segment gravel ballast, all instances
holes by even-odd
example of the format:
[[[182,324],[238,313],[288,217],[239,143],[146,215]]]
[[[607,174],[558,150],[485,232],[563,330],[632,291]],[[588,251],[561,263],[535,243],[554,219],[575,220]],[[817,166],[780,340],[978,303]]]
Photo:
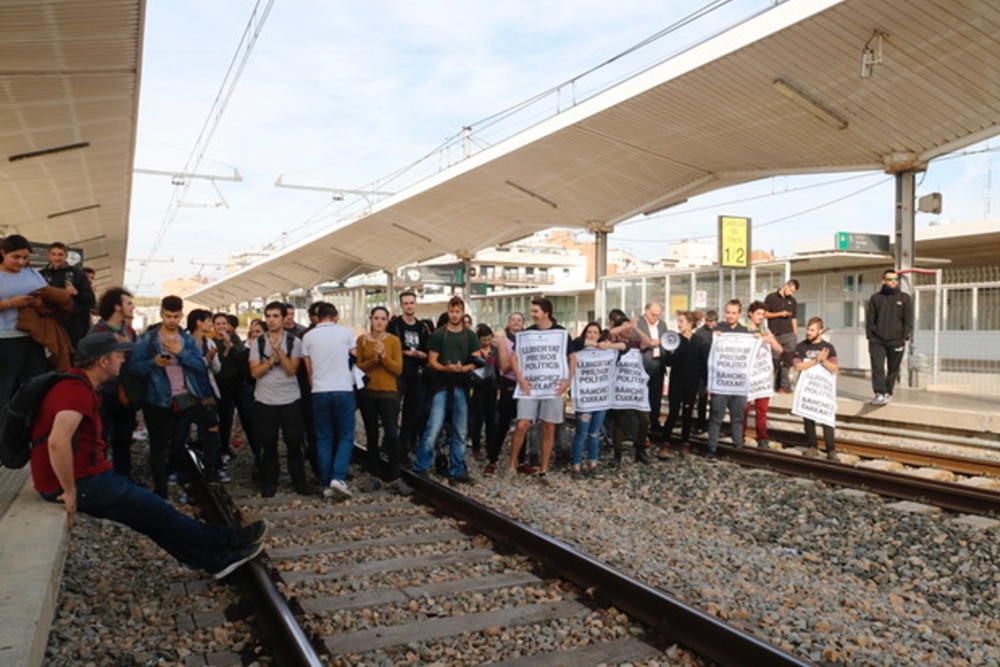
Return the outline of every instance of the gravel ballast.
[[[1000,534],[996,531],[976,531],[952,522],[949,513],[927,515],[898,513],[876,496],[850,497],[822,484],[690,456],[647,465],[629,464],[619,471],[605,471],[596,479],[575,479],[559,472],[549,474],[549,486],[519,475],[483,479],[466,491],[493,507],[574,544],[586,552],[807,659],[826,664],[902,665],[1000,665]]]

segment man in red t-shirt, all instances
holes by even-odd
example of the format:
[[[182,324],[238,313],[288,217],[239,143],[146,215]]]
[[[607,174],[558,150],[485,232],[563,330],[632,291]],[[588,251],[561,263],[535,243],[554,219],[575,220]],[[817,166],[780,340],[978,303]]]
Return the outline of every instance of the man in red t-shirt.
[[[115,472],[107,458],[107,445],[103,439],[98,386],[116,376],[132,343],[121,342],[111,333],[94,333],[81,338],[77,347],[78,362],[70,373],[77,377],[60,380],[50,389],[43,400],[32,427],[32,441],[39,443],[31,451],[31,473],[36,490],[49,502],[61,501],[66,506],[68,526],[72,527],[74,513],[78,510],[89,515],[122,523],[146,535],[186,565],[211,572],[217,578],[222,578],[260,553],[267,530],[267,522],[259,521],[239,529],[208,525],[179,512],[160,497]]]

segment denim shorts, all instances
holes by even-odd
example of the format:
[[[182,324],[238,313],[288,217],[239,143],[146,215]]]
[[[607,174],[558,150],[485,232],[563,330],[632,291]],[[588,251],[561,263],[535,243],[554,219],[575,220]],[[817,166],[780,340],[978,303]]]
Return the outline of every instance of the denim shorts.
[[[534,398],[517,398],[517,420],[540,421],[555,424],[561,424],[564,420],[564,402],[562,397]]]

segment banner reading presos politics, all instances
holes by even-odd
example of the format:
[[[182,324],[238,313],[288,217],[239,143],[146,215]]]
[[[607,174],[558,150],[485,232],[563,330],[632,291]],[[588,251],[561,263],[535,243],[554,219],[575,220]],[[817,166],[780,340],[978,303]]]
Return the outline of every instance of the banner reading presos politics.
[[[795,389],[792,413],[830,427],[835,427],[835,420],[837,407],[836,396],[836,376],[821,365],[817,365],[799,373]]]
[[[774,373],[771,349],[769,345],[761,342],[751,363],[747,399],[751,401],[762,398],[769,398],[773,396],[774,384]]]
[[[633,348],[619,358],[616,369],[614,384],[614,393],[612,401],[612,409],[622,410],[629,409],[644,411],[649,411],[648,389],[647,384],[649,377],[644,368],[641,354],[638,349]]]
[[[514,398],[546,398],[556,396],[556,388],[568,375],[566,356],[567,335],[565,330],[559,329],[522,331],[516,334],[516,347],[518,364],[523,376],[531,385],[530,396],[523,395],[519,382],[515,390]]]
[[[612,398],[618,352],[612,348],[604,350],[592,348],[576,352],[576,369],[572,385],[572,394],[575,412],[579,413],[592,412],[610,409],[612,405]]]
[[[755,335],[739,333],[724,333],[714,337],[710,354],[708,368],[708,390],[711,394],[746,396],[749,388],[750,367],[761,341]]]

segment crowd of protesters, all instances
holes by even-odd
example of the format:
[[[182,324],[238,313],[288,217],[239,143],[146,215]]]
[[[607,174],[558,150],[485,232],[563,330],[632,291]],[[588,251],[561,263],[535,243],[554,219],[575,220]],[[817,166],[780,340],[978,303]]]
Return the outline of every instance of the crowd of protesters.
[[[26,381],[52,366],[68,371],[68,355],[90,331],[128,347],[128,360],[99,386],[100,442],[109,449],[115,474],[132,479],[131,445],[141,415],[149,436],[152,493],[167,499],[172,483],[183,480],[190,450],[195,450],[210,482],[229,482],[228,462],[245,443],[254,481],[265,497],[277,493],[283,467],[295,492],[349,498],[356,430],[364,430],[367,453],[359,460],[370,475],[364,491],[386,486],[403,494],[412,491],[399,475],[405,466],[419,475],[442,474],[454,484],[474,483],[474,474],[523,473],[545,480],[561,449],[556,446],[579,354],[594,348],[636,355],[647,378],[648,406],[577,412],[571,446],[566,451],[572,474],[584,476],[597,472],[604,443],[610,444],[610,466],[620,465],[627,445],[640,464],[690,451],[691,436],[707,433],[708,452],[714,455],[727,413],[732,444],[742,447],[752,414],[757,443],[766,447],[769,399],[708,393],[708,360],[715,337],[730,332],[758,336],[774,356],[774,391],[790,391],[789,373],[819,365],[836,373],[836,351],[823,338],[823,321],[812,318],[800,342],[795,279],[744,311],[738,299],[726,303],[721,320],[715,312],[676,312],[676,340],[665,348],[661,339],[669,329],[660,303],[649,303],[635,320],[618,308],[609,311],[606,323],[589,322],[576,337],[565,331],[566,374],[552,395],[536,399],[518,360],[517,341],[519,332],[562,330],[549,299],[535,298],[527,315],[513,312],[501,328],[474,322],[460,297],[452,298],[436,323],[416,317],[417,294],[402,292],[395,317],[384,305],[371,309],[367,328],[360,336],[339,322],[337,307],[324,301],[310,305],[308,328],[296,322],[292,305],[276,301],[266,304],[262,319],[249,322],[245,341],[238,334],[239,318],[196,308],[185,314],[183,299],[169,295],[160,302],[160,321],[138,334],[132,327],[134,297],[124,288],[109,288],[96,300],[88,273],[67,263],[66,245],[52,244],[46,269],[37,272],[27,265],[32,246],[20,236],[7,236],[0,244],[0,352],[6,361],[0,374],[0,408]],[[913,331],[908,299],[899,293],[897,275],[889,270],[883,288],[868,305],[872,358],[890,367],[874,374],[877,402],[887,402],[897,371],[899,351]],[[833,429],[824,426],[824,446],[833,455]],[[806,423],[810,443],[816,443],[815,424]],[[242,435],[233,427],[238,414]]]

